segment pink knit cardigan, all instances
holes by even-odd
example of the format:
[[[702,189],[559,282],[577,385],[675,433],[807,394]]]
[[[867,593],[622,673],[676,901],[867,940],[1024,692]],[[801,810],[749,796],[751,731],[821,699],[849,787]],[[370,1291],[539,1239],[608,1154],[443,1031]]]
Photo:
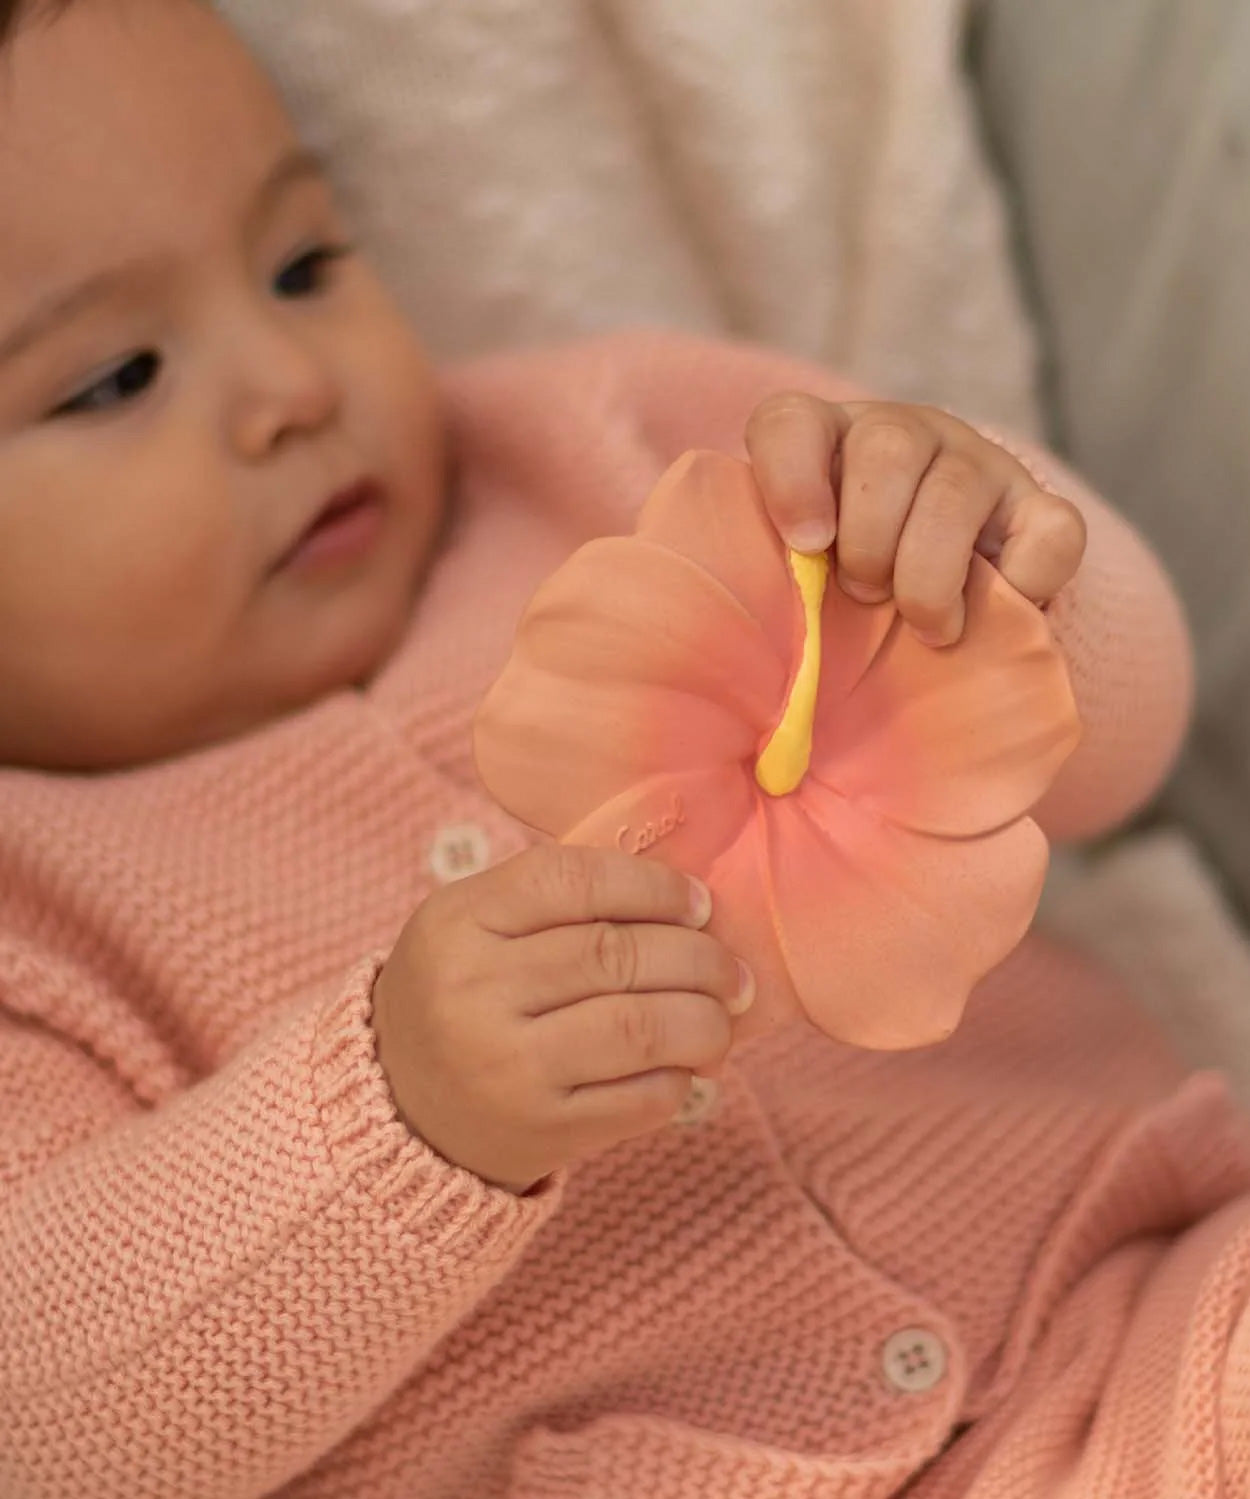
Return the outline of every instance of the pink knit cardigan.
[[[531,589],[586,536],[623,528],[663,467],[690,445],[739,450],[744,418],[758,396],[784,385],[846,393],[829,375],[741,347],[633,334],[465,366],[446,382],[458,464],[455,518],[398,653],[367,690],[340,693],[246,738],[159,766],[96,778],[0,773],[0,1495],[14,1499],[763,1499],[1201,1499],[1250,1494],[1250,1137],[1215,1076],[1188,1077],[1112,980],[1081,957],[1033,935],[983,984],[951,1042],[908,1055],[858,1053],[798,1023],[741,1046],[710,1109],[557,1176],[524,1200],[487,1186],[411,1137],[395,1116],[370,1040],[370,987],[380,956],[430,884],[510,854],[526,839],[474,784],[467,724]],[[1087,836],[1111,827],[1153,789],[1174,752],[1189,698],[1185,636],[1171,591],[1126,525],[1063,476],[1090,521],[1088,562],[1051,610],[1086,720],[1086,738],[1040,812],[1053,836]]]

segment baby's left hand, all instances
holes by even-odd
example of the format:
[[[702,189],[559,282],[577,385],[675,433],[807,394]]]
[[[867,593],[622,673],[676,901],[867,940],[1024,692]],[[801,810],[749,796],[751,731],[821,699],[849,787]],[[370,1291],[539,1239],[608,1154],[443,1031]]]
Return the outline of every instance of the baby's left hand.
[[[767,509],[783,540],[795,550],[815,552],[834,546],[838,583],[851,598],[874,604],[893,597],[899,612],[927,645],[952,645],[964,631],[964,586],[974,550],[992,562],[1008,582],[1038,606],[1045,606],[1076,572],[1085,548],[1086,528],[1079,510],[1068,500],[1040,489],[1025,468],[1010,454],[955,417],[933,407],[875,402],[832,404],[805,393],[787,392],[767,398],[753,411],[746,429],[747,448]]]

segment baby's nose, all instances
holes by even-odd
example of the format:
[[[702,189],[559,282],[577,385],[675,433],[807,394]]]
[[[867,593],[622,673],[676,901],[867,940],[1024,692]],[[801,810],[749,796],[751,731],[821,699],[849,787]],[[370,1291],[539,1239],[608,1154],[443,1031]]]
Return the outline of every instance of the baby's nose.
[[[237,350],[229,419],[232,444],[248,461],[258,461],[291,437],[319,431],[333,421],[341,408],[341,390],[332,362],[310,338],[275,329]]]

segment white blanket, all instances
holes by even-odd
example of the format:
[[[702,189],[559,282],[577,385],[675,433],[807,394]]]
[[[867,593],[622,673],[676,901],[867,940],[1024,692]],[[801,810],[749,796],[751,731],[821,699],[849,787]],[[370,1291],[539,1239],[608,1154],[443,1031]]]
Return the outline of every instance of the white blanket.
[[[1041,927],[1085,947],[1119,972],[1150,1013],[1171,1034],[1183,1056],[1195,1066],[1223,1069],[1242,1101],[1250,1107],[1250,943],[1201,856],[1183,832],[1168,828],[1129,836],[1098,857],[1062,851],[1055,853],[1041,912]]]
[[[1010,259],[1000,195],[983,157],[959,58],[965,0],[297,0],[223,0],[222,6],[279,79],[306,134],[327,153],[356,222],[430,345],[444,356],[634,322],[740,334],[822,360],[895,398],[929,400],[1026,433],[1037,429],[1033,340]]]

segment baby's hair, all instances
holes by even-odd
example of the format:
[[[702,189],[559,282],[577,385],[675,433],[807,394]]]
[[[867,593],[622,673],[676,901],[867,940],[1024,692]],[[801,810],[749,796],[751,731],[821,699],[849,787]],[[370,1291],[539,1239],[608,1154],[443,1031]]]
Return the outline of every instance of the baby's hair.
[[[0,0],[0,51],[13,38],[22,23],[39,15],[51,20],[72,5],[75,0]]]
[[[73,0],[0,0],[0,49],[12,37],[24,16],[39,11],[54,14],[66,8]]]
[[[1,47],[14,28],[18,12],[23,0],[0,0],[0,45]]]

